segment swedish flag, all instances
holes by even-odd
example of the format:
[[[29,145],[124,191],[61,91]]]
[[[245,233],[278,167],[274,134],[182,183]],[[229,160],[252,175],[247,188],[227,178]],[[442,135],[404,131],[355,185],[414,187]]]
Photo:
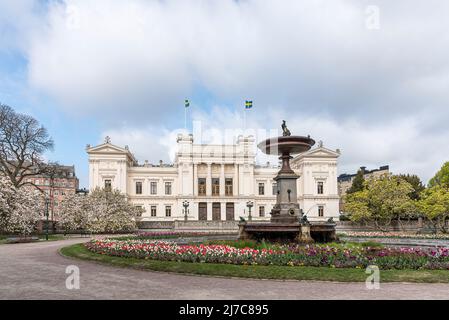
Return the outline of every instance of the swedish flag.
[[[250,101],[246,100],[245,103],[245,109],[251,109],[253,105],[253,101]]]
[[[185,99],[185,108],[188,108],[190,105],[190,103],[188,99]]]

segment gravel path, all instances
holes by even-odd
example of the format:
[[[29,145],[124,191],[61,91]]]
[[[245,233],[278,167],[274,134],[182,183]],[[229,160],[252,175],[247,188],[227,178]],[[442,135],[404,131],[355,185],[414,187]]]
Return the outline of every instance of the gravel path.
[[[111,267],[90,262],[68,259],[59,255],[58,248],[83,241],[87,239],[72,239],[69,240],[7,245],[0,245],[0,299],[449,299],[449,284],[427,284],[381,283],[379,290],[367,290],[364,283],[343,283],[312,281],[284,281],[232,279],[172,274]],[[77,265],[80,271],[80,290],[68,290],[65,284],[67,276],[65,270],[68,265]]]

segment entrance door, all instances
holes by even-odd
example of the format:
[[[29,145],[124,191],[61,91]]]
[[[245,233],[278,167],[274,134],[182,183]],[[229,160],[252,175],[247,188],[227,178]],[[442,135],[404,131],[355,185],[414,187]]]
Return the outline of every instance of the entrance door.
[[[203,203],[199,203],[198,210],[198,220],[207,220],[207,203],[201,202]]]
[[[231,221],[235,220],[234,213],[234,203],[226,203],[226,220]]]
[[[221,220],[221,212],[220,203],[213,203],[212,208],[212,220],[217,221]]]

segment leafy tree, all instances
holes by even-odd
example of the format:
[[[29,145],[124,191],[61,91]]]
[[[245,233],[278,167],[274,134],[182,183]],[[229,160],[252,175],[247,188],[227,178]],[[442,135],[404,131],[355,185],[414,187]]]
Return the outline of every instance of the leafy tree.
[[[345,207],[352,221],[359,222],[374,222],[376,228],[386,232],[393,219],[398,219],[409,213],[414,212],[415,208],[415,202],[409,198],[409,194],[413,191],[413,187],[405,180],[394,176],[384,176],[377,178],[371,178],[366,181],[364,185],[364,189],[347,195]]]
[[[353,180],[351,187],[347,190],[347,194],[350,194],[361,191],[364,189],[364,181],[365,183],[364,174],[363,172],[360,168],[357,173]]]
[[[17,113],[10,107],[6,105],[0,104],[0,173],[9,179],[16,188],[20,187],[27,184],[32,184],[26,178],[44,173],[46,169],[42,156],[44,152],[53,148],[53,141],[44,127],[40,125],[38,121],[32,117],[28,115]]]
[[[401,174],[397,176],[406,181],[413,187],[413,190],[409,195],[412,200],[419,200],[420,198],[421,193],[425,190],[425,187],[420,178],[416,175],[405,174]]]
[[[434,177],[430,179],[428,185],[430,188],[434,187],[438,185],[441,185],[449,187],[449,161],[445,163],[444,163],[440,170],[436,173]]]
[[[423,192],[422,198],[419,202],[419,206],[420,210],[423,214],[433,226],[435,231],[439,230],[444,233],[448,233],[449,231],[448,225],[447,223],[449,219],[449,187],[440,185],[436,185]]]

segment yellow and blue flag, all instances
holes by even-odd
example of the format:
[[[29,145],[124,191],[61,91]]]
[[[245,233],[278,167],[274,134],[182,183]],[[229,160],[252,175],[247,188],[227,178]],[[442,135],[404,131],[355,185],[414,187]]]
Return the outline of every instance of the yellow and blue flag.
[[[245,103],[245,109],[251,109],[253,106],[253,101],[250,101],[246,100]]]

